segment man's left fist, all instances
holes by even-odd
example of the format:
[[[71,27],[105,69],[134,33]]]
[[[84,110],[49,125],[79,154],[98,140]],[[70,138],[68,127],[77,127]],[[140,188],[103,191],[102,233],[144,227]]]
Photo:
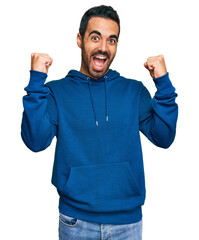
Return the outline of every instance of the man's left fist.
[[[157,78],[162,76],[166,74],[167,72],[166,66],[165,63],[164,56],[162,55],[157,55],[159,56],[149,57],[147,60],[144,64],[144,67],[148,69],[152,78]]]

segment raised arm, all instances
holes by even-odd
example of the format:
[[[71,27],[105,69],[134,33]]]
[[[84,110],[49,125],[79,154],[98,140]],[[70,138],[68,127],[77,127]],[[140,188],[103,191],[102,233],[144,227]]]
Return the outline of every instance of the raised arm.
[[[142,84],[142,88],[140,98],[140,131],[152,142],[156,145],[163,148],[168,148],[172,143],[175,137],[176,130],[176,126],[178,114],[178,107],[175,101],[177,95],[173,86],[169,78],[169,74],[166,69],[163,56],[149,58],[147,62],[145,63],[145,67],[149,70],[157,89],[155,96],[151,98],[150,94],[146,88]]]
[[[25,89],[27,93],[23,98],[23,103],[24,109],[22,118],[21,131],[21,135],[24,142],[28,148],[35,152],[43,150],[50,145],[52,140],[57,133],[57,126],[58,122],[57,117],[57,110],[56,103],[54,99],[53,95],[49,88],[44,85],[47,77],[48,68],[52,63],[52,59],[46,54],[33,53],[31,56],[31,61],[30,80],[28,85]]]

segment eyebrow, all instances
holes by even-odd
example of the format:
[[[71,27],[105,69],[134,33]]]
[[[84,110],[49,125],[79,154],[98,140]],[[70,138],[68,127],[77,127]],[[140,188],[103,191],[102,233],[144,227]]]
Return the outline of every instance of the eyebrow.
[[[99,31],[95,30],[94,29],[91,33],[90,31],[89,37],[91,34],[95,34],[94,33],[100,36],[101,36],[101,33]]]
[[[110,35],[109,38],[115,38],[118,42],[118,36],[114,35]]]
[[[95,33],[96,34],[100,36],[101,36],[101,33],[99,31],[95,30],[91,31],[93,32],[90,32],[89,36]],[[118,36],[116,35],[110,35],[109,38],[115,38],[118,42]]]

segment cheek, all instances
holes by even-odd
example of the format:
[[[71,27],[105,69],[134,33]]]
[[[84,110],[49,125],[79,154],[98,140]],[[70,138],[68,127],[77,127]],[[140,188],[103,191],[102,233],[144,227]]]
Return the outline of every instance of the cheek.
[[[84,45],[84,47],[86,55],[90,55],[95,51],[96,47],[96,45],[91,43],[88,43]]]
[[[115,47],[110,50],[111,56],[111,58],[114,58],[116,54],[117,48]]]

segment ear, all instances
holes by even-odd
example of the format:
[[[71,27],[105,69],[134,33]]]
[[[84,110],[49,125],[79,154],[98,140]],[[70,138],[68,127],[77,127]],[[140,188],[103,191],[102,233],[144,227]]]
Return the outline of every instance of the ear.
[[[79,32],[77,35],[77,44],[80,49],[82,46],[82,38]]]

